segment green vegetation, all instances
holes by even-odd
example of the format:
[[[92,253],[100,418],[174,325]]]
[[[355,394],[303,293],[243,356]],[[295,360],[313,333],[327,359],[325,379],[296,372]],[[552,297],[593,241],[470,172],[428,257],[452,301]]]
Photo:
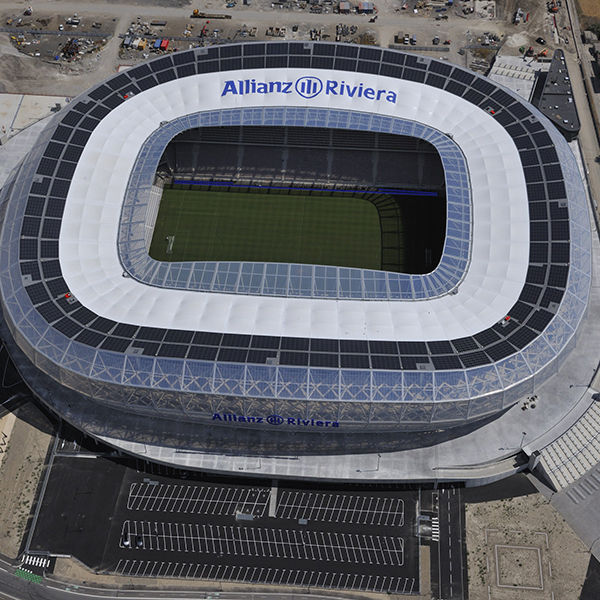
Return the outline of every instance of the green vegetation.
[[[340,194],[314,196],[271,192],[267,193],[164,189],[149,256],[160,261],[244,261],[317,264],[372,269],[381,269],[381,234],[378,209],[367,200]]]

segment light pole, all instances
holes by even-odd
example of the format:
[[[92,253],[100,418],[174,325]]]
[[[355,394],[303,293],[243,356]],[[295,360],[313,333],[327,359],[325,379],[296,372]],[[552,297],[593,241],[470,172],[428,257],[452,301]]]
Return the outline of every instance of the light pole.
[[[519,449],[522,450],[524,442],[524,440],[527,434],[525,433],[527,432],[522,432],[522,437]]]

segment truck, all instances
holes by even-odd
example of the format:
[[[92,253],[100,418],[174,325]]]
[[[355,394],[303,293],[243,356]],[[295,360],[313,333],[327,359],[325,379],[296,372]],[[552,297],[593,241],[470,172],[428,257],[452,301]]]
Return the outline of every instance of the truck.
[[[416,34],[413,34],[412,39],[411,37],[410,44],[412,45],[416,45],[417,43],[417,39]]]

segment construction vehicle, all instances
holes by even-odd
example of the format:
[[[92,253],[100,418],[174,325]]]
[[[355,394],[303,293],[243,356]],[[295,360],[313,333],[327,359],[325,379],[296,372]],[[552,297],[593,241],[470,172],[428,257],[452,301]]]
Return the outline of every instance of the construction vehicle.
[[[221,14],[210,14],[202,12],[201,13],[198,9],[194,9],[193,14],[192,12],[191,18],[195,18],[218,19],[231,19],[232,17],[231,15]]]
[[[559,4],[558,6],[557,0],[550,0],[547,4],[548,11],[551,13],[557,13],[559,8]]]

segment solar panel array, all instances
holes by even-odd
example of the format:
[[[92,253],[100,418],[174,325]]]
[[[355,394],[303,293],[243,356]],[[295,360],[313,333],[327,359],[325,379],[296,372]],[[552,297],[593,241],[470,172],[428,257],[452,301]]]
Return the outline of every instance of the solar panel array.
[[[6,221],[12,220],[15,230],[11,238],[19,253],[4,252],[2,259],[4,305],[14,334],[32,358],[41,353],[53,363],[93,380],[152,389],[168,389],[225,396],[311,400],[389,401],[416,402],[471,399],[471,404],[447,415],[449,419],[464,419],[500,409],[531,385],[531,377],[547,368],[570,342],[586,309],[591,270],[589,227],[585,196],[573,157],[556,132],[548,130],[529,106],[484,78],[450,64],[389,50],[332,44],[280,42],[221,46],[177,53],[141,65],[109,79],[72,103],[25,161],[15,181],[2,194],[12,199]],[[447,90],[489,113],[512,137],[521,157],[530,207],[530,265],[521,295],[504,320],[468,338],[432,341],[370,341],[239,335],[160,329],[119,323],[95,314],[72,297],[61,273],[58,244],[62,215],[73,174],[88,139],[101,120],[130,96],[177,78],[218,71],[291,67],[359,72],[403,79]],[[251,114],[240,111],[213,111],[168,124],[155,133],[156,145],[148,144],[150,159],[139,167],[147,177],[171,136],[193,124],[287,124],[386,131],[413,135],[447,145],[437,151],[457,153],[447,137],[425,126],[348,111],[312,111],[308,109],[254,109]],[[392,283],[394,274],[380,273],[374,279],[375,298],[419,298],[450,290],[457,280],[450,277],[418,290],[424,276],[407,278],[411,285],[406,295]],[[216,266],[210,283],[241,282],[242,267],[232,274],[228,266],[220,280]],[[127,236],[121,248],[125,263],[135,271],[137,256],[127,252]],[[468,249],[451,275],[460,277],[468,265]],[[285,281],[289,282],[294,266],[277,264]],[[121,403],[113,385],[102,401]],[[335,275],[336,295],[343,291],[338,270]],[[363,273],[359,297],[367,298]],[[40,366],[47,372],[54,373],[54,366]],[[17,208],[23,202],[22,219]],[[177,288],[176,276],[170,285]]]

